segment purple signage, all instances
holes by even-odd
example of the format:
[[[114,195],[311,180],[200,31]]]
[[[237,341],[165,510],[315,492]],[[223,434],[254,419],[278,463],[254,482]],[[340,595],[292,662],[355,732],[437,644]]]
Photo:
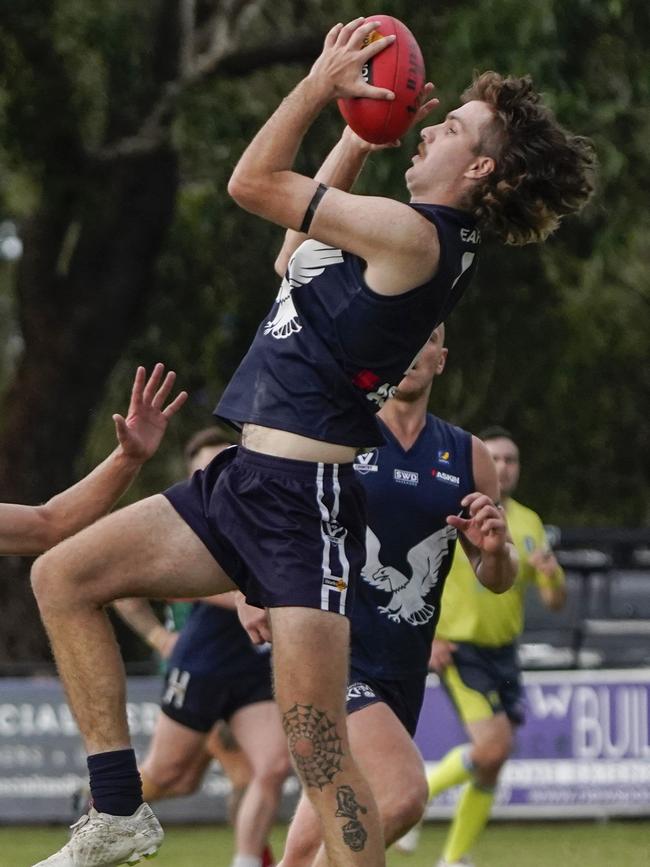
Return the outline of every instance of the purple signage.
[[[650,815],[650,669],[611,671],[531,672],[524,675],[528,718],[518,732],[515,752],[502,771],[494,812],[495,817],[528,817]],[[432,766],[452,747],[467,740],[449,700],[433,675],[428,684],[416,740],[428,765]],[[430,803],[427,813],[428,817],[446,817],[451,815],[460,790],[454,788]]]

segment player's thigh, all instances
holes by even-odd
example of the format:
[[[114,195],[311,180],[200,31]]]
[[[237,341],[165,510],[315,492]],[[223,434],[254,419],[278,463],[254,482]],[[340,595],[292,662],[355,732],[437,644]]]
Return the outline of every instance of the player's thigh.
[[[249,761],[254,774],[268,773],[283,779],[290,771],[290,763],[286,741],[277,704],[271,700],[256,702],[242,707],[233,714],[229,721],[230,728]]]
[[[140,769],[156,784],[168,788],[180,779],[198,781],[204,772],[210,761],[210,757],[205,750],[206,735],[181,724],[161,712],[158,716],[150,744]]]
[[[420,803],[423,809],[426,802],[427,788],[424,763],[420,752],[406,729],[395,714],[385,702],[377,702],[366,706],[348,716],[348,732],[351,750],[381,809],[383,801],[398,806],[407,802]]]
[[[318,815],[308,798],[302,794],[295,812],[288,829],[284,852],[279,867],[310,867],[321,843],[321,827]]]
[[[296,704],[313,708],[315,713],[334,713],[338,716],[344,715],[349,655],[349,621],[341,615],[318,609],[293,607],[270,608],[270,616],[273,639],[273,658],[275,693],[280,710],[283,716]]]
[[[68,604],[71,598],[102,605],[119,598],[132,595],[159,598],[204,596],[234,589],[234,585],[201,541],[163,495],[155,495],[111,514],[55,547],[37,560],[33,575],[36,595],[50,594],[50,604],[58,598]]]

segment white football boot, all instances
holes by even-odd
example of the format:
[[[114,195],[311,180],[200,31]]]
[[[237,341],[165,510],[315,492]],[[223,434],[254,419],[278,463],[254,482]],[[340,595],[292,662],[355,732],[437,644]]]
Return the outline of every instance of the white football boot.
[[[97,812],[93,807],[71,827],[72,832],[70,840],[57,852],[46,859],[37,863],[32,867],[116,867],[123,864],[133,865],[145,858],[154,857],[163,841],[164,831],[148,804],[144,803],[130,816],[118,816]]]
[[[401,853],[410,855],[415,853],[418,847],[421,834],[421,823],[419,823],[414,826],[393,844],[394,848]]]

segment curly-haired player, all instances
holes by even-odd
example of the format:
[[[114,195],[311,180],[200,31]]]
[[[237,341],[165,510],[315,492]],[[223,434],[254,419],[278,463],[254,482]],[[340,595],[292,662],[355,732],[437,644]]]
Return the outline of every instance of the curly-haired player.
[[[227,450],[188,482],[122,510],[44,556],[33,569],[34,587],[66,689],[88,751],[94,806],[61,852],[44,862],[49,867],[100,867],[154,853],[162,840],[162,830],[142,798],[124,710],[123,672],[103,606],[123,596],[174,597],[207,596],[240,587],[250,602],[270,609],[276,695],[296,767],[321,823],[329,861],[343,867],[378,867],[385,861],[379,819],[373,796],[350,751],[345,708],[350,608],[365,553],[364,494],[351,466],[358,449],[383,444],[383,434],[373,415],[395,389],[439,322],[447,317],[473,276],[482,228],[493,230],[501,240],[520,243],[545,236],[562,216],[581,207],[592,189],[593,156],[584,141],[564,132],[527,85],[503,84],[471,98],[437,125],[425,127],[417,156],[406,173],[410,203],[348,193],[371,148],[347,130],[314,180],[292,169],[302,138],[321,111],[337,97],[392,98],[394,94],[363,81],[362,67],[392,39],[366,40],[377,23],[360,19],[333,27],[311,71],[284,100],[245,150],[229,182],[229,192],[243,208],[308,237],[292,254],[277,299],[220,401],[216,414],[242,427],[242,447]],[[435,105],[429,85],[414,121],[421,121]],[[514,141],[522,159],[511,160]]]

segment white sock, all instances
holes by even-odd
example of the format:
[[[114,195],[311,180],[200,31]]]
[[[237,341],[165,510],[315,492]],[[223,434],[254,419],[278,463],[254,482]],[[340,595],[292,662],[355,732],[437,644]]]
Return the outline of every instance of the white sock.
[[[231,867],[261,867],[262,863],[262,858],[254,855],[236,854],[233,859]]]

